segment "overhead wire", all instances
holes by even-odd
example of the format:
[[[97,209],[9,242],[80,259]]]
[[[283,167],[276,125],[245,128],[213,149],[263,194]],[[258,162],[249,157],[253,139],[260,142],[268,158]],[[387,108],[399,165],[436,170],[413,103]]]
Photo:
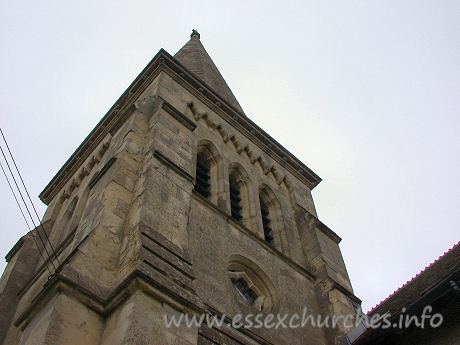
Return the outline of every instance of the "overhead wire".
[[[13,196],[26,224],[29,231],[30,234],[32,230],[21,207],[16,195],[10,182],[6,172],[3,167],[3,166],[0,161],[0,166],[3,173]],[[45,265],[48,260],[46,260],[34,235],[35,234],[31,234],[32,237]],[[46,267],[51,276],[53,274],[52,273],[47,264],[46,266]]]
[[[54,262],[52,255],[59,265],[60,263],[55,251],[47,234],[44,228],[37,211],[33,203],[24,181],[7,142],[2,130],[0,127],[0,132],[7,148],[12,161],[14,165],[23,187],[26,194],[38,220],[38,227],[36,224],[21,190],[8,161],[6,154],[0,146],[0,150],[10,173],[14,183],[26,210],[39,238],[42,245],[50,262],[53,267],[54,271],[56,271],[56,267]],[[48,250],[46,242],[49,243],[53,256]],[[5,176],[10,187],[11,190],[12,187],[6,175],[6,172],[4,171]],[[38,250],[42,252],[36,241],[35,237],[34,237]],[[19,206],[19,202],[16,197],[12,189],[12,191],[14,196]],[[20,208],[25,220],[26,218],[21,208]],[[44,234],[42,236],[40,233],[40,228]],[[30,231],[32,231],[29,226],[30,225],[26,222]],[[45,240],[41,237],[43,236]]]
[[[3,150],[0,145],[0,150],[5,161],[9,171],[12,177],[17,190],[18,190],[19,194],[27,212],[32,223],[35,229],[37,229],[37,233],[41,243],[47,255],[47,256],[50,260],[55,271],[57,269],[51,259],[51,255],[49,253],[45,242],[39,232],[36,225],[31,213],[27,206],[26,202],[23,196],[15,177],[8,162],[5,154]]]
[[[34,211],[39,223],[39,225],[44,233],[53,253],[54,256],[59,266],[61,264],[60,263],[55,251],[44,228],[37,211],[28,191],[21,174],[10,149],[6,139],[0,127],[0,132],[3,139],[6,145],[8,151],[15,167],[22,184]]]

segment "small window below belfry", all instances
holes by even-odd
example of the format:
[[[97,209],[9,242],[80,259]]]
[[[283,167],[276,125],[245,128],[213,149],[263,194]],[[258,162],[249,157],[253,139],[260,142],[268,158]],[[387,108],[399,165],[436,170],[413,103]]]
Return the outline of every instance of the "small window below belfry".
[[[228,273],[231,280],[235,288],[243,299],[251,305],[253,305],[258,311],[262,311],[264,308],[264,304],[266,296],[262,290],[254,284],[254,283],[247,271],[236,271],[230,270]]]
[[[257,297],[251,289],[249,289],[246,283],[243,279],[240,279],[236,280],[232,280],[233,283],[236,289],[243,298],[245,300],[250,304],[253,304],[255,300]]]
[[[250,306],[258,311],[269,311],[274,305],[274,290],[273,286],[266,275],[258,266],[241,256],[235,255],[232,258],[228,266],[228,275],[234,288],[237,292],[239,298]]]

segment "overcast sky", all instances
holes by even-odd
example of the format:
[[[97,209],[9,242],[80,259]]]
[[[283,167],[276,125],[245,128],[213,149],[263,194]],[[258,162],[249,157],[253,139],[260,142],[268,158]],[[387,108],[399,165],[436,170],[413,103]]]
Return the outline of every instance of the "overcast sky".
[[[324,179],[313,191],[319,218],[343,238],[341,248],[356,295],[363,300],[364,311],[370,309],[460,240],[459,217],[460,213],[459,68],[460,1],[291,1],[285,2],[257,1],[11,1],[1,0],[0,5],[0,122],[40,213],[46,209],[37,196],[80,143],[161,47],[173,54],[187,41],[193,27],[201,33],[201,40],[248,116]],[[4,256],[27,229],[2,176],[0,182],[1,230],[0,255]],[[6,266],[2,259],[0,271]]]

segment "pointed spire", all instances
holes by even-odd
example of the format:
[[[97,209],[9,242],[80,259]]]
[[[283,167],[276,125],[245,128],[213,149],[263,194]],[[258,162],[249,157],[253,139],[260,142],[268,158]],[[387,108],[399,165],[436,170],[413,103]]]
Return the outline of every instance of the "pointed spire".
[[[244,113],[241,107],[227,84],[205,49],[200,40],[200,35],[197,30],[192,30],[191,38],[174,56],[178,61],[197,77],[211,88],[216,93],[229,104],[239,112],[244,115]]]
[[[191,34],[190,36],[191,38],[196,37],[199,39],[200,39],[200,35],[197,30],[193,29]]]

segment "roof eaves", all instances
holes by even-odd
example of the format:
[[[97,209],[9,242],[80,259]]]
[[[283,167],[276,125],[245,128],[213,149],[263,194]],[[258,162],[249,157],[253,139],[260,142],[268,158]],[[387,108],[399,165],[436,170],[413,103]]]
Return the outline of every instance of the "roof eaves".
[[[455,244],[448,250],[441,255],[417,274],[396,290],[386,298],[371,309],[366,315],[370,315],[400,292],[410,286],[415,280],[421,276],[426,272],[431,269],[443,259],[446,255],[450,253],[454,250],[459,246],[460,246],[460,241]],[[432,286],[428,287],[424,289],[427,290],[427,288],[431,288]]]

